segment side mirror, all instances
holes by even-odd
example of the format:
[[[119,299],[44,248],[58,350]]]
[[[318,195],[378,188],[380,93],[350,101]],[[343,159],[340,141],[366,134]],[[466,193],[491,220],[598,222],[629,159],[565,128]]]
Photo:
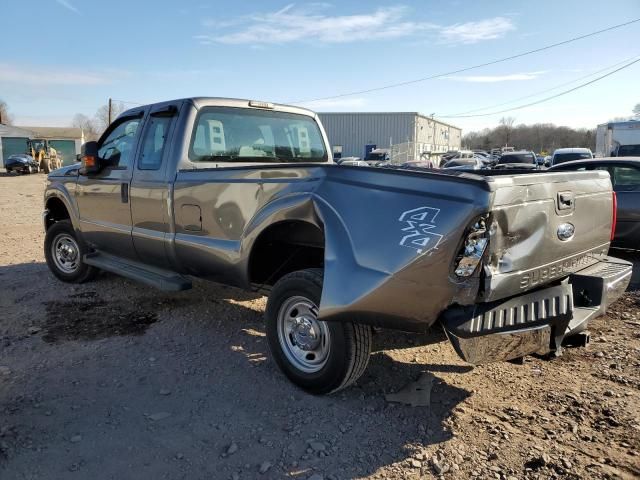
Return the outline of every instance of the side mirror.
[[[88,175],[99,172],[101,167],[98,155],[98,144],[93,140],[82,145],[79,161],[82,163],[79,172],[82,175]]]

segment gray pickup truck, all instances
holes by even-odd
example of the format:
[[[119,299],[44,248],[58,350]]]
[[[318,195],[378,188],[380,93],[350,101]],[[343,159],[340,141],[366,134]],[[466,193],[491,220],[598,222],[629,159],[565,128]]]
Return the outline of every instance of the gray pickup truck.
[[[57,169],[48,176],[44,215],[46,260],[53,274],[64,282],[85,282],[102,269],[166,290],[190,289],[191,276],[269,293],[265,317],[268,340],[274,359],[292,382],[312,393],[330,393],[353,383],[366,369],[372,341],[372,326],[422,332],[439,321],[458,354],[471,364],[520,358],[526,354],[559,352],[564,340],[579,333],[627,288],[632,268],[630,263],[607,256],[612,233],[614,201],[609,174],[603,171],[577,172],[477,171],[473,173],[404,168],[347,167],[333,164],[328,141],[317,115],[305,109],[262,102],[215,98],[191,98],[138,107],[121,114],[97,142],[85,143],[80,164]]]

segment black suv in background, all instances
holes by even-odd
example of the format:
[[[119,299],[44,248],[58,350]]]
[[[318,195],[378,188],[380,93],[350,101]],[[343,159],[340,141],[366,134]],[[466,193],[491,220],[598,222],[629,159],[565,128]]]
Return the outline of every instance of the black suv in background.
[[[523,151],[504,152],[501,157],[493,168],[496,169],[538,169],[538,164],[535,153],[523,150]]]

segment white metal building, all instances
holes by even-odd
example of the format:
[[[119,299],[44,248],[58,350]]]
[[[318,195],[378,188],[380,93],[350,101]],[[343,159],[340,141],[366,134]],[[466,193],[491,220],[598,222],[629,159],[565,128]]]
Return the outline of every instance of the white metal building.
[[[394,161],[414,161],[436,156],[450,150],[459,150],[461,146],[461,129],[416,112],[332,112],[318,114],[323,124],[334,152],[341,152],[342,157],[354,156],[363,158],[368,150],[375,148],[388,148],[395,154]]]

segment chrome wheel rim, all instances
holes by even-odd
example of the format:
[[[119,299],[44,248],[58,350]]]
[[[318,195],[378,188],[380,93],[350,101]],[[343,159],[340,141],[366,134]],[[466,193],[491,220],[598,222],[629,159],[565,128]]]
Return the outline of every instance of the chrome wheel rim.
[[[300,296],[295,296],[286,300],[279,309],[277,321],[278,337],[281,348],[290,363],[302,372],[309,373],[315,373],[322,369],[327,362],[330,350],[330,335],[328,326],[325,322],[317,320],[318,310],[316,305],[307,298]]]
[[[52,257],[57,268],[64,273],[70,274],[75,272],[79,268],[80,262],[80,250],[77,242],[70,234],[61,234],[56,236],[52,244],[51,249]]]

